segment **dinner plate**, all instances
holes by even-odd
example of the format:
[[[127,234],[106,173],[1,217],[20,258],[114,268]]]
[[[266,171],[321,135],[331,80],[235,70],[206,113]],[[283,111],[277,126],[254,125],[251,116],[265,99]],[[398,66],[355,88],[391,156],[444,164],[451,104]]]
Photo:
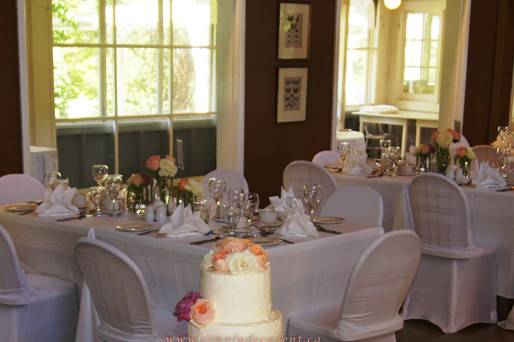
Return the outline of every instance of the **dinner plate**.
[[[141,223],[127,223],[125,224],[120,224],[115,227],[116,230],[127,232],[142,232],[147,231],[153,228],[153,226],[147,224]]]
[[[16,204],[9,206],[7,209],[8,212],[12,212],[15,213],[31,211],[36,209],[37,205],[35,204]]]
[[[262,246],[274,246],[280,244],[282,240],[280,238],[274,237],[253,237],[255,238],[251,238],[251,241],[256,244],[258,244]]]
[[[344,222],[345,219],[343,217],[331,216],[322,216],[311,219],[313,220],[311,221],[316,224],[338,224]]]

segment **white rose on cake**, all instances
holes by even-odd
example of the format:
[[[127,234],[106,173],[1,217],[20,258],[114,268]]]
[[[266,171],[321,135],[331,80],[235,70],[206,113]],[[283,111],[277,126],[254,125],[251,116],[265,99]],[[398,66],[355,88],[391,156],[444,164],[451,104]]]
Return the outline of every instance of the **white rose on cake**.
[[[257,262],[256,256],[248,250],[246,250],[242,252],[237,252],[232,254],[227,257],[227,262],[229,270],[231,274],[243,274],[257,272],[261,270]]]

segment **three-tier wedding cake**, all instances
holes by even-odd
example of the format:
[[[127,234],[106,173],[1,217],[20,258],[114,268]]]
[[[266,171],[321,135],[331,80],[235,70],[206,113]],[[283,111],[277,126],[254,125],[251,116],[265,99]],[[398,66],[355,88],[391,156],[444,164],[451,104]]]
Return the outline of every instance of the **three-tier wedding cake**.
[[[189,293],[177,306],[175,314],[178,318],[183,308],[187,308],[189,302],[189,338],[193,340],[203,338],[238,338],[253,338],[282,339],[284,332],[282,312],[272,309],[271,290],[271,274],[267,254],[262,247],[245,239],[227,238],[217,243],[215,248],[205,256],[202,263],[200,293]]]

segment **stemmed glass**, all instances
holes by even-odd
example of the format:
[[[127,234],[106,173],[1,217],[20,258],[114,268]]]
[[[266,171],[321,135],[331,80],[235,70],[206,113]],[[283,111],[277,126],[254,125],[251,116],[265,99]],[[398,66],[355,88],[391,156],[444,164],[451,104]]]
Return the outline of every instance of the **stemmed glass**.
[[[346,161],[351,150],[351,147],[348,142],[346,142],[342,141],[344,142],[339,142],[337,146],[337,149],[340,154],[340,157],[342,162],[343,168]]]
[[[318,207],[321,200],[322,192],[322,184],[312,184],[310,185],[304,185],[303,190],[303,201],[305,206],[309,214],[313,219]]]
[[[210,178],[208,185],[209,192],[211,196],[214,200],[216,204],[216,219],[223,219],[221,202],[225,193],[227,189],[227,184],[225,179]]]
[[[255,213],[259,206],[259,195],[256,193],[248,193],[245,197],[242,205],[243,215],[245,216],[247,225],[248,235],[252,235],[250,233],[252,228],[253,222],[252,220],[255,215]]]
[[[94,180],[97,184],[99,186],[103,186],[103,184],[106,180],[109,173],[109,169],[108,165],[103,164],[99,164],[97,165],[93,165],[92,168],[92,175]]]
[[[93,186],[95,187],[91,187],[89,192],[88,193],[88,197],[89,201],[93,204],[95,213],[95,216],[102,216],[101,205],[102,202],[104,197],[104,191],[103,187],[99,186]]]
[[[108,176],[105,181],[105,185],[107,193],[112,202],[111,216],[117,216],[120,212],[118,207],[117,209],[118,195],[122,188],[123,184],[123,176],[119,174],[113,174]]]
[[[45,175],[44,180],[44,184],[47,189],[53,189],[55,186],[58,180],[61,179],[62,176],[60,172],[56,171],[52,172],[49,172],[51,173]]]
[[[225,218],[229,229],[228,230],[226,236],[234,236],[236,235],[235,231],[239,223],[241,216],[242,211],[240,205],[236,202],[232,202],[227,205]]]
[[[229,188],[226,193],[226,197],[228,202],[239,206],[241,208],[245,199],[245,194],[243,190],[239,188]]]
[[[502,177],[507,178],[509,173],[510,165],[510,159],[512,147],[512,138],[511,136],[512,132],[509,126],[498,126],[498,139],[499,145],[497,149],[497,154],[500,165],[499,170]]]

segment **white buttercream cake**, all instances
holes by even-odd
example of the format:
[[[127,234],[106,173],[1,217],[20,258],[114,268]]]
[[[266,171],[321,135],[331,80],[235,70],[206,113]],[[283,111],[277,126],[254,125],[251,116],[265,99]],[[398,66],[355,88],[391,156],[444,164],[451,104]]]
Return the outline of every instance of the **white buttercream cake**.
[[[200,308],[193,306],[189,326],[189,337],[193,339],[198,338],[254,338],[281,339],[284,334],[283,319],[281,311],[272,310],[271,289],[271,273],[267,255],[262,247],[244,239],[228,238],[219,242],[213,250],[205,256],[202,265],[200,291],[201,299],[206,303]]]

